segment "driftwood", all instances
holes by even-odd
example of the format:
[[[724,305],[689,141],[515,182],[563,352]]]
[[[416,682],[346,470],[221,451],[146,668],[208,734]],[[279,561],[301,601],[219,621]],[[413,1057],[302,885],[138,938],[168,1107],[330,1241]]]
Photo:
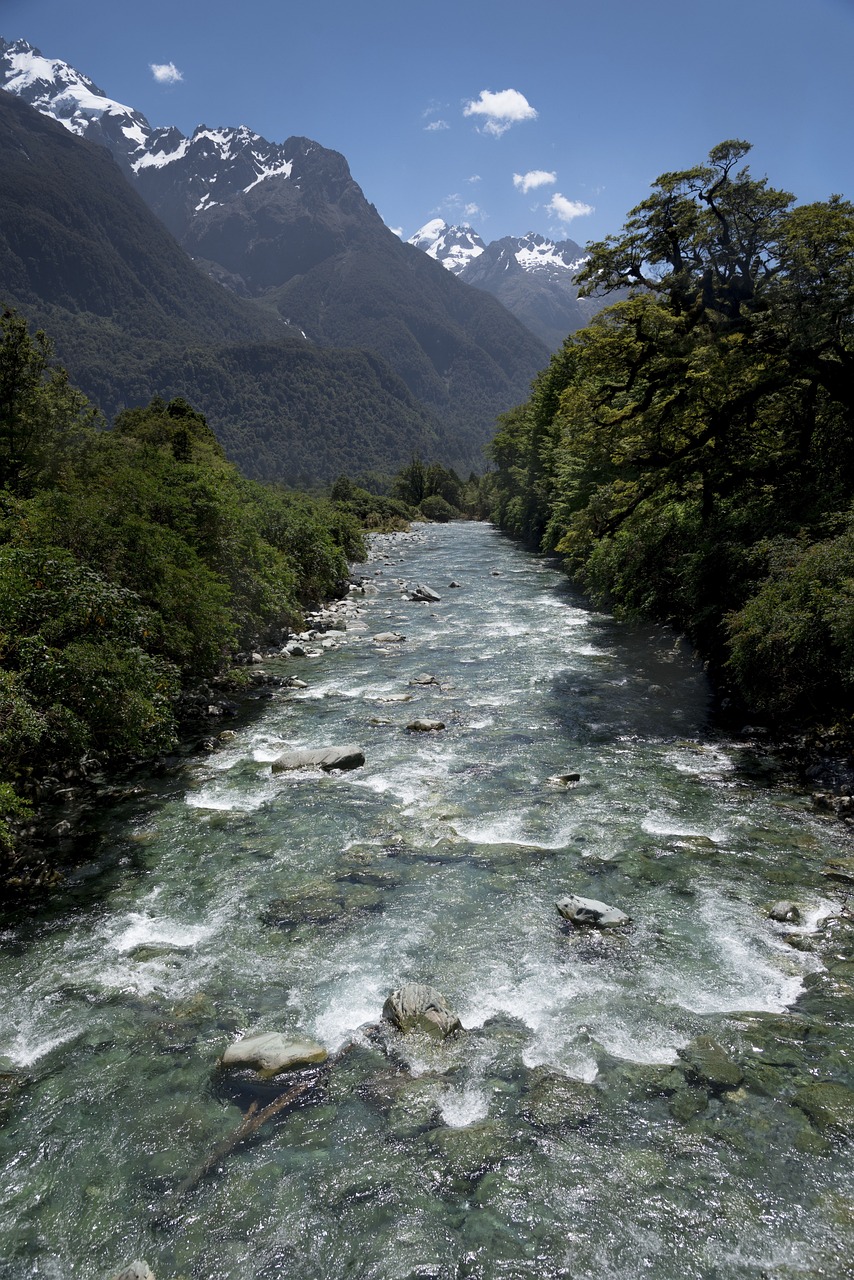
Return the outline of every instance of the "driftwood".
[[[246,1139],[256,1132],[270,1119],[290,1105],[316,1083],[316,1076],[298,1082],[288,1091],[259,1111],[257,1101],[251,1104],[241,1124],[211,1152],[204,1162],[181,1183],[177,1190],[178,1194],[183,1195],[194,1189],[197,1184]]]

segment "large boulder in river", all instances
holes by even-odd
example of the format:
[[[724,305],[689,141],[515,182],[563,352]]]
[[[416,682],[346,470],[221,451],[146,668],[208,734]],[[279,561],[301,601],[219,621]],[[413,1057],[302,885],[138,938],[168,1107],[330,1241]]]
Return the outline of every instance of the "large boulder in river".
[[[431,587],[419,583],[414,589],[409,592],[409,600],[415,602],[422,602],[433,603],[438,602],[442,599]]]
[[[319,1064],[326,1060],[328,1052],[321,1044],[300,1036],[288,1036],[278,1033],[254,1033],[234,1042],[227,1047],[220,1060],[221,1067],[229,1069],[251,1068],[263,1077],[270,1077],[295,1068]]]
[[[364,765],[365,757],[361,749],[353,744],[340,747],[333,747],[311,750],[292,750],[282,753],[271,765],[273,773],[303,769],[319,768],[327,772],[334,769],[350,770]]]
[[[435,988],[419,983],[409,983],[391,992],[383,1007],[383,1017],[404,1033],[417,1028],[436,1038],[444,1038],[456,1031],[462,1030],[460,1020],[443,995]]]
[[[378,644],[399,643],[405,641],[406,637],[402,633],[390,631],[378,633],[373,636],[373,641]]]
[[[411,732],[436,732],[446,729],[445,723],[439,720],[435,720],[419,718],[407,724],[407,730]]]
[[[568,895],[556,901],[556,909],[562,917],[577,925],[590,925],[599,928],[609,928],[630,924],[630,918],[626,913],[601,901],[575,895]]]

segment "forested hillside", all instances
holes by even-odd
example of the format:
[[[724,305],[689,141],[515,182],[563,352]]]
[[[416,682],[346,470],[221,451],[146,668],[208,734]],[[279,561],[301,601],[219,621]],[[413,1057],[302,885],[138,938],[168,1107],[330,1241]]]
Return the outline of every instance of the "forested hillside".
[[[780,723],[825,723],[851,731],[854,699],[854,207],[843,198],[802,206],[741,165],[750,145],[732,140],[715,147],[705,165],[660,177],[619,234],[590,247],[583,277],[589,290],[631,288],[631,294],[567,341],[537,380],[530,401],[504,416],[492,452],[497,467],[491,509],[500,526],[544,549],[561,552],[572,575],[593,596],[625,614],[663,619],[686,631],[747,710]]]
[[[209,280],[193,263],[129,185],[105,149],[78,138],[10,94],[0,91],[0,306],[14,306],[49,333],[73,379],[108,417],[159,394],[167,400],[179,395],[203,409],[229,457],[254,477],[307,484],[331,480],[344,469],[395,471],[416,452],[449,457],[460,451],[456,437],[419,403],[385,361],[365,350],[336,350],[315,346],[296,328]]]
[[[227,461],[205,418],[181,398],[123,412],[111,431],[105,431],[99,414],[52,361],[50,344],[42,333],[31,338],[23,318],[8,311],[0,320],[0,832],[0,879],[29,874],[17,867],[11,822],[25,814],[44,777],[149,755],[174,743],[180,695],[188,683],[219,673],[235,649],[257,643],[300,621],[303,607],[334,593],[347,574],[347,561],[363,554],[359,524],[341,508],[247,480]]]

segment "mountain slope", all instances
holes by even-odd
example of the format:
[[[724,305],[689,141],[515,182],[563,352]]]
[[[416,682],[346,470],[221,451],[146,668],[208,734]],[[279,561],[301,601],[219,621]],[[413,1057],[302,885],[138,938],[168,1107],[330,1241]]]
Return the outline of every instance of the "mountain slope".
[[[297,328],[222,289],[197,268],[130,187],[104,148],[81,140],[6,92],[0,94],[0,302],[17,308],[54,338],[59,358],[77,384],[111,416],[124,406],[146,402],[153,394],[183,395],[207,414],[227,452],[252,475],[306,483],[328,480],[346,469],[396,469],[415,452],[446,457],[455,447],[387,365],[364,351],[321,350],[309,343]]]
[[[461,468],[480,465],[482,445],[492,436],[496,414],[527,397],[531,380],[548,359],[548,350],[528,329],[482,291],[469,289],[390,233],[351,176],[344,157],[302,137],[271,144],[245,127],[212,129],[200,125],[189,139],[175,129],[153,129],[141,115],[115,102],[66,64],[46,59],[24,42],[0,43],[0,81],[71,131],[107,145],[144,199],[198,263],[237,294],[255,299],[323,346],[365,347],[388,363],[434,420],[440,420],[455,442],[443,460]]]
[[[575,279],[584,259],[584,250],[572,240],[552,241],[533,232],[521,237],[506,237],[486,244],[469,225],[450,226],[441,219],[433,219],[407,241],[441,264],[459,279],[494,296],[552,351],[557,350],[568,334],[586,325],[604,304],[596,299],[579,298]]]

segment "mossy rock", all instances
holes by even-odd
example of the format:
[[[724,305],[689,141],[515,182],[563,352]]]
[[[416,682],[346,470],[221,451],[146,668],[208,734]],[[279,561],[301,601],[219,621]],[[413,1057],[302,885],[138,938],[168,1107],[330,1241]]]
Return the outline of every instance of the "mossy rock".
[[[831,1082],[813,1082],[800,1089],[793,1098],[793,1104],[802,1110],[821,1133],[839,1132],[849,1136],[854,1136],[854,1091],[843,1084]]]
[[[521,1113],[529,1123],[543,1129],[558,1128],[579,1129],[593,1122],[599,1114],[601,1106],[601,1092],[595,1086],[547,1069],[537,1069],[532,1073],[533,1079],[532,1084],[522,1101]]]
[[[714,1094],[738,1088],[745,1077],[742,1068],[730,1058],[724,1048],[712,1036],[700,1036],[678,1052],[685,1065],[686,1077],[689,1083],[696,1085]]]
[[[513,1149],[512,1137],[508,1127],[502,1120],[486,1119],[461,1128],[442,1127],[431,1130],[427,1137],[428,1147],[443,1157],[453,1175],[470,1180],[493,1168],[510,1155]]]
[[[709,1097],[702,1089],[694,1088],[683,1088],[674,1093],[670,1102],[670,1111],[674,1118],[681,1123],[686,1123],[707,1112],[709,1105]]]

